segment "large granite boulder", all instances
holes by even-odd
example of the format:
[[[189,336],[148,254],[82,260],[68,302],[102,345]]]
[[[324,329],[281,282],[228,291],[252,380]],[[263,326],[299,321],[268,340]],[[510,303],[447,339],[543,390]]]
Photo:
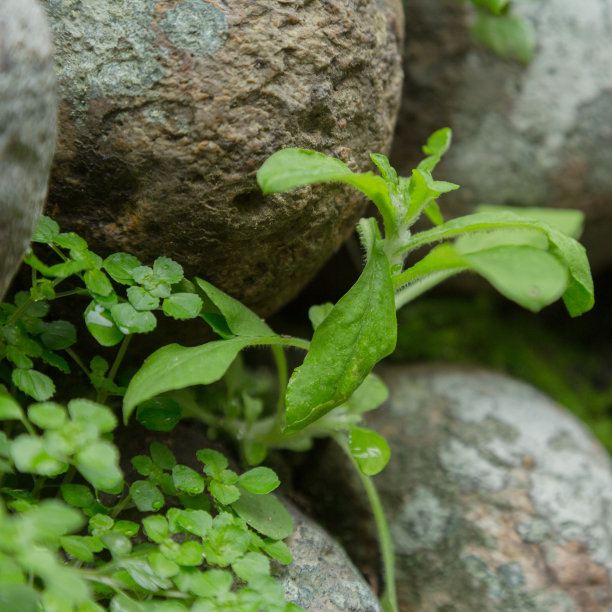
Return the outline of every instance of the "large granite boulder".
[[[595,268],[612,264],[612,250],[608,237],[612,229],[612,38],[612,18],[607,0],[544,0],[512,3],[512,10],[524,16],[534,25],[537,44],[533,60],[528,66],[502,60],[470,41],[468,29],[472,14],[467,3],[462,5],[452,0],[412,0],[406,5],[405,79],[403,101],[392,157],[403,174],[409,173],[420,158],[420,145],[431,131],[448,124],[454,130],[454,144],[436,176],[461,184],[462,189],[444,196],[444,209],[454,216],[468,211],[477,203],[581,208],[588,216],[584,241]]]
[[[57,114],[56,84],[50,36],[44,13],[36,0],[3,0],[0,4],[0,300],[22,259],[41,212],[46,194],[49,170],[55,147]]]
[[[275,311],[297,293],[352,230],[364,203],[350,188],[331,186],[302,189],[297,195],[262,197],[254,175],[265,159],[279,148],[298,146],[336,154],[360,168],[369,166],[368,152],[389,150],[401,93],[402,6],[399,0],[360,0],[279,2],[271,0],[135,0],[126,4],[112,0],[43,0],[52,24],[60,89],[60,133],[47,210],[66,229],[82,233],[96,252],[129,251],[148,263],[161,254],[176,258],[190,275],[201,275],[265,315]]]
[[[612,471],[608,454],[574,416],[531,387],[501,375],[475,370],[434,366],[420,367],[392,366],[381,371],[390,389],[390,398],[383,408],[372,412],[369,424],[387,438],[393,451],[389,465],[375,480],[386,508],[396,553],[400,610],[414,612],[602,612],[612,610]],[[338,515],[344,515],[344,534],[361,530],[348,543],[349,551],[362,566],[372,558],[373,529],[362,527],[368,506],[343,457],[331,447],[311,464],[311,494],[317,479],[343,503],[335,516],[327,514],[331,524]],[[330,501],[323,495],[317,498],[318,507]],[[352,525],[347,522],[348,507],[352,512]]]

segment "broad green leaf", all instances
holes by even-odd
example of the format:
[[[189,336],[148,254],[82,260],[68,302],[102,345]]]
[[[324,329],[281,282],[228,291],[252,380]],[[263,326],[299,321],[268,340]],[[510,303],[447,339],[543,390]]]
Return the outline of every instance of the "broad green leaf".
[[[207,537],[203,542],[204,552],[206,556],[207,562],[225,567],[246,553],[251,539],[250,534],[242,521],[231,514],[227,512],[222,512],[213,519],[213,526]]]
[[[33,361],[29,358],[25,352],[18,347],[13,345],[6,346],[6,355],[7,359],[13,363],[15,367],[25,369],[29,369],[33,367]]]
[[[130,303],[135,309],[140,311],[157,309],[159,305],[159,298],[151,295],[148,291],[139,286],[132,286],[127,289],[127,296]]]
[[[92,301],[85,311],[84,316],[86,325],[89,331],[101,346],[114,346],[123,340],[124,335],[115,324],[109,312],[102,305]]]
[[[384,469],[389,460],[391,452],[387,442],[384,438],[375,432],[365,428],[359,427],[351,427],[349,434],[349,447],[352,455],[363,474],[370,476],[377,474]]]
[[[82,250],[87,249],[87,243],[85,239],[84,239],[74,232],[64,232],[66,233],[61,233],[54,237],[54,243],[61,247],[67,249]]]
[[[382,249],[382,241],[377,241],[361,276],[347,294],[340,299],[331,312],[314,333],[310,348],[302,365],[295,370],[289,382],[286,398],[287,431],[292,432],[300,430],[348,399],[353,392],[364,380],[376,363],[393,351],[396,341],[397,329],[394,292],[387,258]]]
[[[118,520],[115,524],[113,528],[113,532],[118,533],[127,537],[131,538],[138,534],[140,527],[138,523],[132,521],[124,520]]]
[[[120,252],[111,255],[104,260],[103,266],[109,274],[116,282],[127,285],[134,285],[134,280],[132,276],[132,271],[141,265],[140,261],[134,256],[130,254]]]
[[[194,318],[199,314],[203,304],[202,300],[198,295],[191,293],[175,293],[163,300],[162,309],[165,314],[179,320],[184,320]]]
[[[92,562],[94,559],[94,553],[86,541],[84,536],[64,536],[60,538],[60,543],[63,549],[70,555],[84,562]]]
[[[50,540],[54,540],[59,537],[79,530],[84,524],[86,519],[81,512],[69,506],[58,500],[42,500],[37,506],[29,510],[23,515],[26,520],[32,524],[37,532],[37,539]]]
[[[438,205],[436,201],[432,200],[424,207],[424,212],[430,220],[434,225],[441,225],[444,221],[442,214]]]
[[[53,242],[60,232],[60,228],[56,221],[47,216],[42,216],[39,220],[36,228],[31,238],[32,242],[35,242],[48,244]]]
[[[152,331],[156,326],[157,322],[155,316],[149,311],[138,311],[130,304],[126,303],[123,303],[112,306],[110,310],[112,318],[119,329],[123,334],[136,333],[146,333]]]
[[[113,412],[108,407],[86,399],[73,399],[68,404],[68,410],[73,420],[93,425],[100,433],[107,433],[113,430],[117,425],[117,419]]]
[[[136,417],[139,423],[150,430],[168,432],[172,431],[181,418],[181,408],[178,402],[169,398],[163,397],[156,397],[139,404],[137,410]]]
[[[95,253],[87,249],[73,249],[70,253],[73,260],[82,264],[85,270],[94,270],[99,271],[103,263],[103,259]],[[109,295],[109,293],[113,291],[112,286],[109,282],[107,285],[108,278],[106,281],[100,279],[100,276],[96,279],[94,275],[93,284],[100,283],[98,286],[102,289],[101,295]],[[110,288],[110,291],[106,291],[103,287]],[[89,290],[98,293],[91,289]]]
[[[221,453],[212,449],[200,449],[196,454],[198,460],[208,466],[211,466],[215,472],[220,473],[228,467],[228,459]]]
[[[177,462],[175,457],[171,450],[165,445],[156,441],[151,443],[150,448],[150,453],[153,463],[164,470],[171,470],[176,466]]]
[[[150,554],[148,558],[152,568],[157,575],[163,578],[168,578],[174,576],[179,573],[180,567],[173,561],[163,556],[160,552],[155,551]]]
[[[23,420],[24,416],[23,412],[19,404],[12,396],[0,391],[0,420]]]
[[[209,384],[218,380],[223,376],[240,350],[254,342],[250,337],[215,341],[196,347],[183,347],[177,344],[172,344],[161,348],[148,357],[141,368],[131,380],[124,397],[123,410],[126,423],[136,405],[164,392],[199,384]]]
[[[238,500],[232,503],[232,507],[242,519],[243,519],[254,529],[260,533],[276,540],[281,540],[289,536],[293,530],[293,519],[285,507],[273,495],[259,495],[244,491]]]
[[[123,483],[123,475],[119,467],[119,454],[115,445],[105,441],[96,441],[80,450],[75,457],[75,466],[84,477],[95,487],[103,491],[114,492]]]
[[[168,523],[165,517],[158,515],[151,515],[142,519],[142,523],[146,534],[148,538],[157,543],[160,543],[165,540],[169,533],[169,528]]]
[[[195,495],[202,493],[204,489],[204,481],[203,477],[190,467],[183,465],[175,465],[172,470],[172,476],[174,484],[177,490],[190,494]]]
[[[46,476],[53,476],[67,471],[68,465],[52,456],[45,449],[42,439],[26,434],[22,434],[12,441],[10,452],[15,465],[20,472],[38,474]]]
[[[452,134],[450,128],[441,128],[433,133],[428,139],[426,144],[421,148],[426,155],[431,155],[441,157],[447,152],[451,144]]]
[[[144,512],[153,512],[162,508],[165,502],[164,497],[157,487],[147,480],[137,480],[130,487],[130,494],[139,511]]]
[[[479,43],[491,49],[498,55],[506,59],[515,60],[527,65],[533,57],[535,46],[535,31],[530,22],[521,16],[508,14],[504,15],[489,15],[485,13],[480,13],[471,28],[472,34]]]
[[[398,176],[396,170],[391,165],[387,157],[381,154],[370,153],[370,157],[373,163],[378,167],[385,182],[393,186],[398,186]]]
[[[562,296],[568,284],[568,273],[564,265],[550,253],[528,246],[505,246],[463,255],[472,268],[486,279],[503,295],[533,312],[537,312]]]
[[[106,548],[111,552],[114,557],[119,556],[126,556],[130,554],[132,550],[132,545],[129,539],[122,534],[112,531],[103,535],[100,539]]]
[[[520,216],[525,219],[531,219],[545,223],[550,226],[575,239],[579,238],[583,232],[585,215],[581,210],[571,209],[562,209],[535,207],[526,207],[487,205],[483,204],[476,207],[476,213],[502,213],[509,212]]]
[[[28,409],[28,417],[31,422],[41,429],[59,429],[67,420],[67,416],[65,408],[58,404],[51,402],[31,404]]]
[[[0,609],[4,612],[41,612],[40,594],[30,585],[9,583],[3,580],[0,592]],[[37,242],[47,242],[39,239]]]
[[[107,296],[111,294],[113,290],[113,286],[105,273],[98,269],[85,271],[84,278],[85,284],[90,291],[103,296]]]
[[[270,562],[268,558],[260,553],[248,552],[245,556],[237,560],[232,563],[232,568],[237,576],[241,579],[247,582],[252,579],[255,575],[261,574],[266,575],[270,575]]]
[[[347,406],[348,411],[354,414],[362,414],[378,407],[388,399],[389,392],[385,384],[376,374],[370,373],[361,384],[348,399]]]
[[[459,186],[455,184],[442,181],[435,181],[428,170],[416,168],[412,171],[412,175],[408,187],[408,192],[410,200],[405,220],[408,225],[412,225],[418,218],[423,210],[429,206],[437,198],[444,193],[457,189]]]
[[[45,401],[52,397],[55,392],[55,386],[52,380],[44,374],[32,369],[25,369],[17,368],[12,371],[11,378],[16,387],[39,402]]]
[[[145,559],[139,558],[127,558],[121,560],[121,565],[129,574],[132,579],[141,587],[146,591],[155,592],[161,589],[166,589],[171,586],[171,582],[156,575],[149,563]]]
[[[174,284],[180,282],[183,278],[183,269],[181,265],[170,258],[161,256],[156,259],[153,265],[153,271],[158,278],[170,284]]]
[[[290,564],[293,560],[291,552],[286,544],[279,540],[265,539],[262,544],[262,549],[271,557],[280,563],[286,565]]]
[[[122,593],[115,594],[111,601],[109,609],[110,612],[146,612],[144,605]]]
[[[202,562],[204,553],[202,545],[198,542],[194,540],[188,540],[180,545],[177,555],[173,560],[179,565],[184,566],[199,566]]]
[[[197,536],[204,538],[212,527],[212,517],[208,512],[203,510],[187,509],[188,510],[183,510],[177,515],[176,522],[179,527]]]
[[[504,212],[499,214],[485,213],[478,213],[454,219],[432,229],[414,235],[410,243],[404,250],[411,251],[424,245],[470,233],[512,228],[535,229],[545,234],[548,240],[550,251],[569,268],[570,282],[563,295],[566,307],[571,316],[575,317],[591,309],[594,303],[594,289],[588,261],[584,248],[572,238],[542,222],[525,219],[512,213]]]
[[[232,333],[238,336],[250,337],[273,336],[276,335],[271,328],[258,316],[240,302],[212,285],[203,279],[197,277],[193,280],[220,311]]]
[[[62,496],[65,501],[72,506],[81,508],[85,508],[93,504],[95,500],[90,488],[88,486],[79,484],[65,484],[60,487]]]
[[[329,315],[333,308],[333,304],[329,302],[319,305],[314,305],[309,309],[308,314],[310,320],[314,330],[316,330],[326,317]]]
[[[225,484],[216,480],[211,480],[209,487],[210,492],[214,498],[224,505],[229,505],[238,500],[241,494],[240,490],[236,486],[229,484]]]
[[[252,493],[261,494],[269,493],[275,489],[280,485],[280,481],[274,471],[269,468],[260,466],[252,469],[239,476],[238,481],[241,486]]]
[[[233,584],[233,576],[229,571],[217,569],[210,569],[210,570],[192,575],[189,584],[189,591],[200,597],[208,597],[221,598],[229,592]]]
[[[137,455],[133,457],[132,456],[131,461],[132,465],[139,474],[143,476],[147,476],[152,473],[154,469],[152,460],[149,456],[145,455]]]
[[[320,182],[335,181],[346,183],[355,187],[375,203],[383,218],[385,228],[393,228],[395,221],[395,213],[390,199],[388,186],[382,177],[376,176],[371,172],[359,174],[352,172],[344,162],[315,151],[293,148],[288,148],[277,152],[267,159],[257,173],[257,181],[264,194],[287,191],[295,188]]]

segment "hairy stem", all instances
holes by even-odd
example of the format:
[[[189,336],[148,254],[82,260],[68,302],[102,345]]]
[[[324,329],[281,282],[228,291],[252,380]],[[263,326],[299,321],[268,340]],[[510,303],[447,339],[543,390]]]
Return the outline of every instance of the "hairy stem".
[[[344,438],[336,436],[336,440],[349,458],[361,480],[369,500],[376,524],[383,563],[383,570],[385,589],[381,599],[381,603],[385,612],[399,612],[395,581],[395,561],[393,545],[388,524],[380,498],[372,479],[362,473],[354,459]]]

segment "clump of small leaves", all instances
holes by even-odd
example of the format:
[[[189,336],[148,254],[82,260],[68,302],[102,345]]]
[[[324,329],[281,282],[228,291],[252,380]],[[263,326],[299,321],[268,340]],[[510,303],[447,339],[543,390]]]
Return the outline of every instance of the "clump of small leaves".
[[[0,609],[6,612],[36,610],[93,612],[108,609],[114,612],[182,611],[201,612],[268,610],[282,612],[300,611],[300,607],[284,601],[284,591],[271,575],[271,558],[284,565],[291,562],[291,553],[282,540],[293,532],[293,520],[283,505],[270,494],[280,483],[274,471],[262,466],[239,474],[229,468],[226,456],[209,448],[197,452],[200,470],[178,464],[171,450],[159,443],[152,443],[149,454],[132,457],[132,464],[141,477],[128,487],[119,468],[117,448],[102,437],[116,428],[117,420],[108,408],[87,400],[71,400],[66,408],[51,402],[31,404],[26,413],[4,389],[0,393],[0,420],[19,422],[25,431],[13,439],[0,431],[0,469],[4,479],[0,500]],[[140,523],[120,518],[128,510],[135,507],[145,515]],[[79,471],[83,485],[55,479],[60,473],[74,477]],[[117,500],[111,505],[100,496],[100,491],[113,492]],[[28,474],[34,481],[30,490],[18,487]]]

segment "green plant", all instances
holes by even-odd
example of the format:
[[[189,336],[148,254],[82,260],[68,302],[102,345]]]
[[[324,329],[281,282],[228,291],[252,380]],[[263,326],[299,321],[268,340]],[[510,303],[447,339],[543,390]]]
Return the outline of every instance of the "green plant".
[[[271,575],[270,559],[289,564],[292,556],[282,540],[292,532],[293,522],[285,507],[270,494],[280,483],[271,469],[259,466],[240,474],[228,468],[228,460],[215,450],[203,449],[197,453],[200,470],[178,463],[169,448],[153,442],[149,456],[140,455],[130,458],[140,478],[128,484],[119,466],[119,451],[111,437],[119,422],[111,408],[126,390],[114,381],[132,334],[148,332],[156,326],[155,311],[179,319],[198,316],[203,302],[184,279],[180,264],[160,256],[149,269],[129,254],[117,253],[104,260],[89,250],[85,241],[74,233],[61,233],[55,221],[43,217],[32,240],[49,245],[59,261],[48,266],[31,252],[25,258],[32,268],[32,285],[29,292],[17,292],[13,303],[0,303],[0,377],[7,385],[0,384],[0,576],[0,609],[6,611],[89,612],[108,608],[113,612],[182,611],[202,612],[275,610],[285,612],[301,608],[285,601],[283,590]],[[52,300],[82,295],[92,300],[83,313],[86,326],[101,346],[120,345],[112,366],[98,354],[92,357],[88,368],[75,349],[77,330],[69,321],[46,321]],[[181,407],[169,400],[158,398],[140,405],[137,420],[150,429],[169,432],[178,421]],[[75,380],[63,352],[83,371],[89,384],[78,389],[83,396],[62,401],[48,401],[56,395],[73,395]],[[71,284],[63,293],[56,290],[60,283]],[[136,510],[145,516],[129,521]],[[20,403],[35,399],[24,411]],[[55,368],[57,386],[48,372]]]
[[[512,12],[513,1],[509,0],[470,0],[476,9],[476,16],[471,26],[472,35],[477,42],[489,48],[502,58],[517,61],[527,65],[533,57],[536,38],[534,29],[530,22],[523,17]]]
[[[335,305],[325,304],[310,309],[314,333],[311,341],[276,334],[245,306],[197,277],[194,287],[202,299],[202,316],[222,338],[198,347],[166,346],[152,354],[130,381],[123,402],[124,418],[126,422],[137,406],[161,394],[183,405],[188,414],[199,417],[216,431],[223,430],[238,440],[248,463],[260,463],[269,448],[307,449],[315,436],[333,436],[357,468],[371,502],[378,527],[385,570],[386,591],[383,600],[386,610],[396,610],[391,539],[378,496],[370,477],[383,469],[389,458],[389,448],[382,436],[361,426],[363,414],[383,402],[387,391],[372,371],[375,364],[393,351],[396,343],[396,310],[450,276],[468,271],[480,274],[505,296],[534,312],[562,297],[571,316],[579,315],[593,306],[593,285],[584,249],[571,237],[579,234],[582,218],[576,211],[525,210],[522,216],[504,208],[484,207],[474,214],[445,222],[436,201],[439,196],[459,186],[432,178],[432,171],[450,145],[450,130],[442,129],[432,135],[423,150],[427,156],[408,178],[399,177],[383,155],[370,155],[380,174],[352,172],[342,161],[309,150],[287,149],[270,156],[259,171],[257,180],[265,193],[280,192],[324,181],[344,182],[360,190],[378,207],[382,220],[383,232],[374,218],[360,220],[358,230],[367,257],[363,272],[353,287]],[[280,381],[275,413],[265,413],[261,402],[249,395],[235,396],[212,411],[184,388],[196,385],[208,385],[222,379],[242,349],[258,346],[272,346]],[[303,363],[288,377],[284,346],[307,350]],[[413,234],[411,227],[424,212],[435,227]],[[405,260],[419,249],[434,246],[424,257],[405,268]]]

